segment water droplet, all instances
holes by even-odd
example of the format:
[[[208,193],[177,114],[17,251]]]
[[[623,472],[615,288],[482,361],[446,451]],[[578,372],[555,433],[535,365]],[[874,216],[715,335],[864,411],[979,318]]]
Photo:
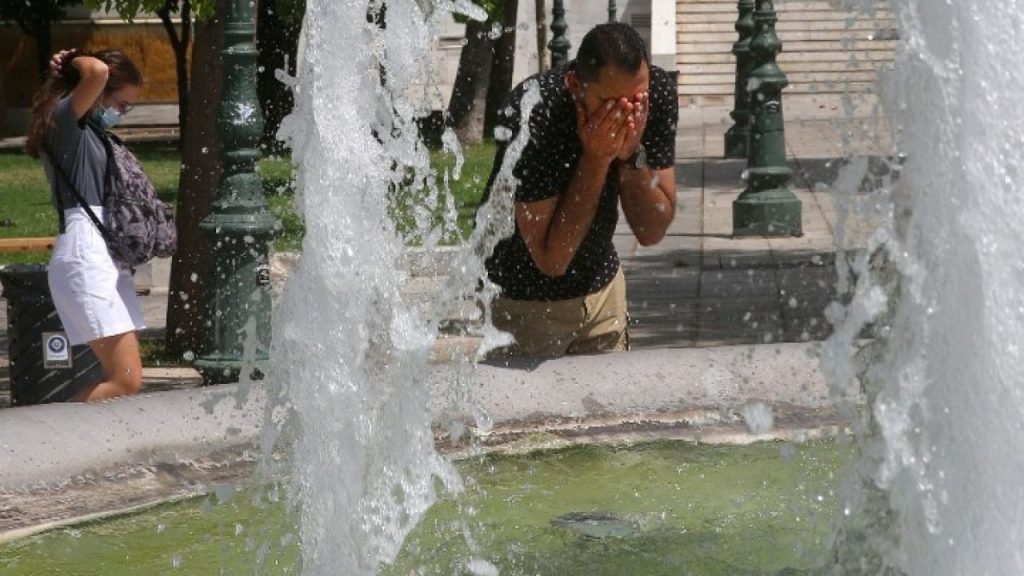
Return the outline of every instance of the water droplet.
[[[749,432],[752,434],[762,434],[771,431],[774,425],[774,419],[773,414],[770,408],[762,402],[755,402],[747,405],[744,409],[743,416]]]

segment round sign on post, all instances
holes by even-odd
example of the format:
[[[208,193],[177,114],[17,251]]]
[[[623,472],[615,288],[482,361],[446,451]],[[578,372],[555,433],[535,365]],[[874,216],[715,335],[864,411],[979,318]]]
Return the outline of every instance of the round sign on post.
[[[69,369],[73,367],[73,361],[69,352],[69,344],[66,336],[62,333],[43,333],[42,338],[44,346],[43,356],[45,369]]]

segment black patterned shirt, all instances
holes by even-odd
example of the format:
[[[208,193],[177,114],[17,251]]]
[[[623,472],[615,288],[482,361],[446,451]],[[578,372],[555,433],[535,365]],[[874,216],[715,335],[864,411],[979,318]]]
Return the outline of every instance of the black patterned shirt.
[[[529,121],[529,140],[512,172],[519,184],[515,189],[515,202],[534,202],[557,196],[568,189],[582,154],[573,99],[565,84],[565,74],[574,64],[570,64],[530,77],[513,89],[506,106],[500,111],[497,132],[508,137],[499,140],[495,159],[484,200],[489,198],[492,185],[502,165],[507,148],[519,131],[522,99],[532,81],[539,84],[541,100],[532,111]],[[486,264],[490,279],[501,287],[503,297],[519,300],[544,301],[573,299],[599,291],[613,279],[619,269],[619,260],[612,241],[618,221],[618,168],[614,163],[608,174],[593,222],[564,275],[553,277],[543,274],[533,260],[517,227],[514,234],[500,242]],[[655,170],[671,167],[675,160],[675,136],[678,113],[677,88],[670,75],[662,69],[652,65],[649,69],[650,112],[642,141],[646,151],[648,165]]]

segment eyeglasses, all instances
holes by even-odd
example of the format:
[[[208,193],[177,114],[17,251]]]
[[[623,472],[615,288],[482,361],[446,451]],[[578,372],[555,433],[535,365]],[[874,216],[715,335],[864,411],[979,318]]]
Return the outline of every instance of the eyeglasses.
[[[115,98],[111,95],[110,99],[114,101],[115,106],[122,116],[127,114],[131,112],[135,107],[134,105],[126,103]]]

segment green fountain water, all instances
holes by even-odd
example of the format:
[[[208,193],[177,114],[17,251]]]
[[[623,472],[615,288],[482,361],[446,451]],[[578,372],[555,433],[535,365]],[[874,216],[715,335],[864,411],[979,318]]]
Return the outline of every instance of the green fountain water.
[[[381,570],[385,575],[488,574],[473,564],[475,558],[487,558],[502,574],[599,575],[625,574],[668,575],[804,574],[825,563],[835,502],[832,492],[834,474],[845,462],[848,451],[827,440],[796,444],[774,442],[743,446],[710,446],[679,442],[661,442],[630,447],[593,445],[514,456],[497,455],[463,460],[457,465],[467,485],[464,494],[439,502],[408,537],[395,563]],[[301,562],[295,517],[271,487],[217,488],[205,497],[158,507],[144,513],[58,530],[0,547],[0,573],[17,575],[258,574],[299,574]],[[564,521],[571,514],[615,519],[631,530],[581,531]]]

